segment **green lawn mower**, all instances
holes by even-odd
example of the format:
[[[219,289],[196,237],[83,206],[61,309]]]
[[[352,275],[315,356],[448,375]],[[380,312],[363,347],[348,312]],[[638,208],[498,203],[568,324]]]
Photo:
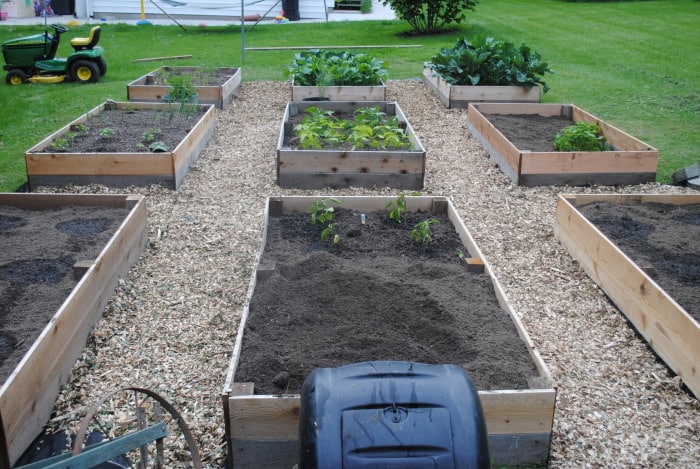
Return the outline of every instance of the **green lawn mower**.
[[[11,85],[17,85],[28,82],[35,83],[56,83],[68,80],[84,83],[94,83],[107,73],[107,64],[102,56],[104,49],[97,45],[100,39],[101,27],[97,26],[92,27],[88,37],[79,37],[71,39],[70,43],[74,51],[66,58],[55,58],[59,46],[61,34],[69,30],[64,25],[52,24],[53,35],[47,29],[44,33],[6,41],[2,43],[2,51],[5,62],[3,69],[7,71],[6,82]]]

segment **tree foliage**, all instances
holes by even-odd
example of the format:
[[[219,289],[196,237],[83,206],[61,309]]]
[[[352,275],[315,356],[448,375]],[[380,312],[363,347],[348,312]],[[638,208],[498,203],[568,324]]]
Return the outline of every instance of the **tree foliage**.
[[[479,0],[382,0],[383,6],[389,4],[399,18],[407,22],[417,31],[427,34],[435,33],[443,29],[450,23],[462,23],[466,18],[466,11],[474,9]]]

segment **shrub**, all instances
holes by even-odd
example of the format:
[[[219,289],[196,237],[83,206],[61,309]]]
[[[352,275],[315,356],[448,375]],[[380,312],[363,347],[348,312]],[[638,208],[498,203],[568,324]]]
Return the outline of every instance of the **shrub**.
[[[437,54],[432,57],[429,67],[447,82],[453,85],[512,86],[522,86],[529,89],[536,85],[542,85],[544,93],[548,91],[549,87],[541,78],[546,73],[553,73],[548,64],[542,61],[540,54],[524,44],[517,47],[512,43],[488,37],[475,39],[471,42],[466,38],[459,38],[454,47],[441,49]]]
[[[467,10],[473,10],[477,4],[479,0],[382,0],[383,6],[389,4],[399,18],[409,23],[415,30],[425,34],[429,34],[437,32],[445,28],[445,26],[451,23],[462,23],[466,18],[466,14]]]

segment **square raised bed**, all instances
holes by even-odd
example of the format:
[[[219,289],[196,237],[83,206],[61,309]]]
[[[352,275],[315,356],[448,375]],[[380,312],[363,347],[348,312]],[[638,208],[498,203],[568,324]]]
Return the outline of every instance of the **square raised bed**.
[[[503,102],[516,103],[520,102],[537,103],[540,101],[541,86],[534,86],[530,89],[518,86],[473,86],[453,85],[445,81],[441,76],[436,74],[431,68],[425,67],[423,71],[425,84],[435,92],[443,103],[449,108],[462,108],[466,107],[473,102]]]
[[[146,186],[152,184],[160,184],[169,188],[177,189],[184,179],[190,166],[194,163],[214,132],[216,113],[213,105],[186,105],[184,110],[179,104],[105,102],[52,134],[30,149],[25,154],[28,181],[31,189],[41,185],[54,186],[64,186],[70,184],[101,184],[117,187],[126,187],[130,185]],[[157,127],[157,122],[151,119],[164,112],[162,119],[171,120],[169,116],[174,113],[176,119],[182,118],[183,136],[175,148],[152,153],[145,148],[141,151],[117,151],[101,152],[97,150],[88,152],[52,151],[51,145],[59,138],[67,139],[81,126],[94,126],[98,129],[101,124],[100,115],[107,112],[120,113],[127,122],[132,110],[148,113],[149,120],[146,124],[139,122],[135,131],[139,133],[147,132],[149,126]],[[202,115],[197,119],[176,116],[195,110]],[[111,138],[121,138],[117,134]]]
[[[380,85],[370,86],[338,86],[330,85],[324,88],[324,96],[333,101],[386,101],[386,84],[382,82]],[[303,86],[295,85],[292,79],[292,101],[302,101],[311,98],[317,98],[319,94],[318,86]]]
[[[118,281],[138,259],[147,239],[145,197],[137,195],[11,194],[0,194],[0,248],[10,253],[0,263],[0,290],[4,296],[0,329],[0,344],[10,345],[10,355],[5,355],[7,347],[0,347],[3,354],[3,379],[0,384],[0,463],[14,463],[28,447],[49,419],[61,386],[67,382],[73,365],[82,352],[91,329],[98,320]]]
[[[575,106],[562,104],[471,103],[468,110],[469,129],[479,140],[504,173],[517,184],[528,186],[549,185],[628,185],[653,182],[656,176],[658,153],[656,149]],[[495,125],[489,120],[489,115],[524,118],[526,123],[529,117],[561,117],[567,122],[561,124],[561,128],[579,121],[585,121],[599,124],[602,132],[612,149],[608,151],[594,152],[556,152],[552,144],[551,150],[537,150],[518,147]],[[536,122],[519,124],[520,128],[532,129],[533,134],[545,135]],[[553,142],[556,131],[545,137]]]
[[[127,100],[131,102],[163,102],[163,97],[168,93],[170,88],[167,82],[167,76],[174,74],[180,75],[184,74],[191,75],[198,97],[197,102],[201,104],[212,104],[221,110],[229,105],[241,85],[242,79],[242,72],[240,68],[226,67],[219,67],[211,69],[205,69],[193,66],[169,67],[163,66],[127,84]]]
[[[340,223],[341,242],[335,247],[329,247],[315,237],[321,228],[308,223],[310,205],[322,197],[279,197],[267,199],[262,247],[258,253],[222,396],[230,461],[234,467],[291,467],[298,462],[299,394],[284,391],[299,385],[305,372],[292,363],[319,365],[339,353],[353,355],[340,360],[356,360],[358,350],[370,349],[377,359],[394,359],[405,350],[431,354],[433,363],[471,362],[463,352],[464,346],[479,348],[471,356],[489,357],[480,365],[472,362],[470,374],[474,377],[478,370],[498,370],[487,379],[512,376],[498,367],[512,367],[514,361],[526,365],[518,385],[507,379],[511,386],[487,385],[488,389],[477,389],[485,415],[491,460],[500,465],[544,465],[549,449],[556,393],[548,370],[508,302],[495,276],[449,200],[443,197],[407,197],[407,218],[441,217],[439,237],[455,244],[440,246],[447,255],[429,254],[403,234],[393,239],[389,234],[398,224],[387,218],[386,203],[397,200],[389,197],[339,197],[335,220]],[[285,382],[264,378],[257,384],[239,377],[250,371],[257,372],[261,369],[244,334],[252,334],[264,346],[256,350],[276,354],[292,376]],[[349,251],[371,249],[380,239],[398,243],[398,252],[388,249],[392,262],[378,252],[351,258]],[[298,331],[306,331],[314,325],[313,335],[323,337],[329,345],[305,347],[309,342],[289,338]],[[474,345],[476,335],[489,336],[498,349],[492,354]],[[291,246],[289,237],[309,229],[311,248],[305,249],[305,241]],[[269,322],[276,324],[273,335],[283,341],[275,342],[254,325]],[[478,307],[470,306],[469,311],[451,306],[456,301],[476,301],[477,296],[486,301]],[[422,343],[429,330],[439,331],[432,345]],[[418,279],[418,264],[425,265],[423,274],[431,278],[428,283]],[[405,295],[410,308],[397,307],[395,298]],[[321,286],[340,285],[335,294],[327,296]],[[263,298],[269,292],[277,298],[269,310]],[[453,335],[458,328],[473,338],[465,341]],[[438,342],[448,343],[446,355],[437,352]],[[295,265],[306,266],[301,277],[294,274]],[[310,282],[317,287],[302,289],[297,282]],[[270,245],[269,239],[284,239],[284,245]],[[364,346],[350,345],[361,334]],[[481,320],[472,321],[472,314],[481,315]],[[385,345],[400,345],[385,352]],[[509,340],[499,334],[508,329]],[[384,286],[395,291],[391,295],[383,290]],[[458,253],[465,254],[466,264],[459,258]],[[279,391],[264,392],[275,385]],[[334,318],[344,322],[338,328]],[[414,263],[414,255],[423,260]],[[311,265],[322,267],[309,271]],[[493,340],[497,333],[503,340]],[[289,223],[297,228],[288,231]]]
[[[325,101],[321,102],[290,102],[286,106],[277,147],[277,184],[282,187],[291,188],[314,189],[326,187],[338,188],[347,187],[389,187],[415,190],[423,188],[425,168],[425,151],[397,102],[364,102]],[[294,149],[286,142],[293,134],[293,125],[290,121],[291,117],[304,112],[308,107],[315,107],[340,113],[352,113],[361,107],[377,107],[389,116],[395,116],[408,137],[412,148],[407,150],[378,149],[373,150]]]
[[[697,277],[698,264],[691,264],[697,257],[699,236],[688,243],[672,244],[670,236],[658,235],[665,246],[645,245],[642,250],[652,260],[637,261],[644,258],[630,248],[622,249],[602,232],[603,228],[590,221],[582,211],[588,206],[604,203],[624,208],[618,218],[605,217],[605,222],[619,232],[626,226],[637,228],[634,240],[660,231],[661,227],[654,227],[655,223],[665,223],[679,232],[697,231],[697,209],[700,205],[700,195],[559,195],[557,202],[555,235],[588,274],[612,300],[665,363],[675,372],[695,395],[700,399],[700,325],[697,319],[700,312],[687,310],[656,282],[666,283],[684,296],[684,302],[697,293],[697,284],[682,288],[678,283],[678,277],[683,274]],[[674,208],[695,207],[695,215],[682,222],[681,213],[675,213],[672,220],[658,221],[659,216],[643,217],[635,213],[645,204],[663,204],[663,212],[670,213]],[[657,276],[670,268],[673,273],[670,280]],[[685,267],[682,261],[687,256]]]

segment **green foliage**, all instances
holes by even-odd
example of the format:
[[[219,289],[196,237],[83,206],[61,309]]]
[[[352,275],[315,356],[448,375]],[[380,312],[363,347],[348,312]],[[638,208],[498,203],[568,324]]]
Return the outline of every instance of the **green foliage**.
[[[597,123],[593,123],[584,121],[580,121],[572,125],[565,128],[554,137],[554,146],[557,151],[568,152],[593,152],[604,151],[606,148],[606,139],[601,133],[600,127]]]
[[[330,223],[322,230],[321,235],[321,239],[324,241],[329,241],[333,245],[337,245],[340,240],[340,236],[336,232],[338,224],[336,223]]]
[[[323,86],[375,86],[380,84],[388,77],[388,71],[384,62],[364,53],[356,53],[348,51],[340,52],[323,51],[318,49],[312,49],[308,51],[297,53],[294,58],[293,64],[285,72],[286,77],[294,76],[294,85],[301,86],[316,86],[321,82]]]
[[[344,119],[336,118],[333,111],[313,106],[306,109],[306,113],[301,122],[294,127],[293,132],[298,139],[300,148],[305,149],[338,148],[347,143],[351,144],[353,150],[359,148],[388,149],[405,148],[410,147],[410,140],[401,127],[398,119],[394,116],[387,118],[385,113],[381,111],[379,107],[359,108],[354,112],[354,119]]]
[[[387,202],[384,209],[388,209],[392,208],[389,214],[389,218],[399,223],[404,222],[403,215],[407,211],[406,194],[400,193],[395,200]],[[420,192],[412,192],[411,195],[414,196],[420,195]]]
[[[192,102],[194,98],[197,95],[195,86],[192,81],[193,77],[187,74],[173,74],[168,77],[167,81],[169,86],[168,94],[163,98],[169,102],[183,103]]]
[[[524,44],[517,47],[512,43],[488,37],[484,38],[478,37],[471,41],[464,36],[451,48],[444,48],[432,57],[429,67],[447,82],[453,85],[492,86],[521,86],[528,89],[540,84],[545,92],[549,91],[549,86],[542,79],[545,73],[553,73],[548,64],[542,61],[540,54]]]
[[[410,239],[416,242],[421,242],[425,246],[431,243],[433,240],[430,226],[434,224],[439,224],[440,222],[435,219],[428,219],[417,223],[411,231],[409,235]]]
[[[112,128],[106,127],[100,130],[100,137],[104,139],[110,139],[112,138],[114,134],[114,130]]]
[[[372,0],[363,0],[360,7],[360,12],[364,14],[370,13],[372,10]]]
[[[62,152],[67,150],[69,146],[69,142],[67,138],[58,137],[60,138],[56,138],[50,145],[49,148],[53,151]]]
[[[328,200],[324,198],[319,200],[312,203],[309,211],[311,214],[311,223],[314,224],[319,223],[324,224],[333,220],[334,207],[328,205],[327,201]],[[329,201],[339,206],[342,203],[336,198],[330,198]]]
[[[467,10],[473,10],[478,3],[478,0],[382,0],[383,6],[389,4],[399,18],[407,22],[412,26],[414,30],[426,34],[431,34],[442,30],[448,25],[452,23],[462,23],[466,18],[466,14]]]
[[[150,143],[154,142],[157,137],[161,132],[161,130],[157,128],[149,128],[148,130],[141,135],[142,142],[145,143]]]

